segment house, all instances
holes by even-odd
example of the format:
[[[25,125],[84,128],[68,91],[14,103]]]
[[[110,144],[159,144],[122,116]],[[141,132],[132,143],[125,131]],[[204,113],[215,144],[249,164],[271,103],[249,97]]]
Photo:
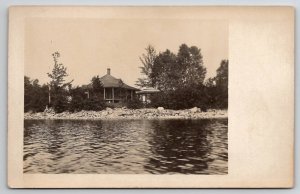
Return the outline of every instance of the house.
[[[152,95],[156,93],[159,93],[160,91],[152,87],[143,87],[141,90],[136,92],[136,93],[139,97],[140,100],[145,104],[147,104],[151,102],[150,97]]]
[[[109,67],[107,70],[107,74],[101,77],[100,79],[103,86],[103,99],[108,103],[125,103],[130,100],[134,100],[133,99],[136,94],[136,91],[140,90],[126,84],[120,79],[116,78],[111,75],[111,70]],[[89,88],[91,86],[90,84]]]

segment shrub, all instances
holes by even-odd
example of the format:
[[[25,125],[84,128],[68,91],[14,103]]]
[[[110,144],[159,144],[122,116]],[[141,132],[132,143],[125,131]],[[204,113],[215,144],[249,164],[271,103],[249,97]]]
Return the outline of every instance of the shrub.
[[[144,105],[138,98],[134,98],[134,99],[128,101],[127,106],[127,108],[134,109],[139,109],[144,107]]]
[[[86,99],[83,101],[83,105],[82,109],[85,110],[101,111],[102,110],[106,108],[105,103],[105,101],[99,98],[94,97],[92,98]]]
[[[38,79],[32,80],[28,77],[26,75],[24,78],[24,112],[32,111],[33,112],[43,112],[45,108],[48,104],[48,86],[44,85],[40,85]]]
[[[187,109],[195,107],[198,107],[205,111],[207,110],[208,106],[208,98],[203,86],[196,86],[192,88],[180,88],[176,90],[173,91],[163,92],[158,93],[151,96],[151,104],[153,107],[157,107],[161,106],[165,108],[178,110],[179,109]]]
[[[57,93],[52,95],[54,96],[51,99],[51,103],[50,107],[52,107],[56,113],[60,113],[65,111],[68,110],[69,105],[68,102],[66,93]]]

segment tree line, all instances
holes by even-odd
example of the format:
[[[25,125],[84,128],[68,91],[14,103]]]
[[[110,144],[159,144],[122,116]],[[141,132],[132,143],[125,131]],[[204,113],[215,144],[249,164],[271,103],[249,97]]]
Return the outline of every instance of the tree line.
[[[51,108],[56,112],[60,112],[67,111],[73,112],[83,110],[94,110],[96,111],[104,109],[106,107],[103,98],[103,86],[99,77],[100,76],[94,76],[91,80],[90,85],[73,87],[72,85],[72,81],[68,82],[65,80],[68,75],[67,72],[67,68],[63,64],[58,62],[58,58],[60,57],[60,52],[56,52],[52,54],[54,65],[52,72],[48,73],[47,74],[50,79],[49,83],[41,85],[37,79],[32,80],[26,76],[24,78],[24,111],[40,112],[44,111],[46,107]]]
[[[138,79],[137,85],[141,87],[152,87],[160,90],[161,92],[151,96],[151,101],[150,106],[156,107],[160,106],[171,109],[184,109],[194,107],[199,107],[204,110],[211,108],[227,109],[228,105],[228,60],[222,60],[219,67],[216,72],[216,76],[212,78],[208,78],[205,82],[206,69],[203,63],[203,57],[199,48],[195,46],[190,47],[183,43],[176,54],[167,49],[163,52],[157,53],[153,46],[149,45],[145,50],[147,51],[140,58],[142,65],[140,68],[143,75],[143,77]]]
[[[142,54],[140,58],[142,65],[140,68],[142,77],[138,79],[136,85],[142,87],[152,87],[160,90],[160,92],[150,96],[151,103],[146,105],[148,107],[164,107],[170,109],[183,109],[195,107],[199,107],[203,110],[210,108],[228,108],[228,60],[222,60],[218,69],[215,77],[206,79],[206,69],[203,63],[203,57],[199,48],[195,46],[190,47],[183,43],[176,54],[167,49],[163,52],[157,53],[153,46],[149,45],[146,49],[146,53]],[[60,53],[56,52],[52,54],[54,65],[52,71],[47,74],[50,80],[49,83],[41,85],[37,79],[31,79],[25,75],[24,80],[24,111],[40,112],[44,111],[46,107],[51,108],[56,112],[68,111],[73,112],[83,110],[102,110],[108,106],[103,99],[103,85],[100,80],[99,76],[94,76],[88,85],[72,87],[72,81],[67,82],[67,68],[61,63],[59,63]],[[141,108],[146,106],[137,97],[127,103],[127,108]]]

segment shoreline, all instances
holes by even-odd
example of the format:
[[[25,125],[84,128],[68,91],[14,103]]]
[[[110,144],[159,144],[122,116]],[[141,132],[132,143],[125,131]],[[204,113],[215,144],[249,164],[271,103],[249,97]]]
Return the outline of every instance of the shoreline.
[[[228,110],[213,109],[209,109],[205,112],[201,111],[200,109],[195,107],[191,109],[179,110],[164,109],[160,107],[156,109],[154,108],[133,109],[121,108],[117,108],[113,109],[109,108],[101,111],[81,111],[72,113],[70,112],[54,113],[52,110],[52,112],[24,113],[24,120],[102,120],[125,119],[207,119],[228,118]]]

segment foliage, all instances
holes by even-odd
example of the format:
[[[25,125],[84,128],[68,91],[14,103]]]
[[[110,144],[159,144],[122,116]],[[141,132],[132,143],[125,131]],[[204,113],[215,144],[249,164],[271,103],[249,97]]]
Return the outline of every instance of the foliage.
[[[44,111],[44,110],[48,103],[48,86],[46,85],[39,85],[39,81],[37,79],[33,80],[32,81],[29,77],[25,76],[24,79],[24,111],[26,112],[30,111],[35,112],[39,112]]]
[[[55,112],[60,113],[65,111],[68,110],[69,104],[68,97],[69,95],[67,93],[67,92],[60,88],[56,89],[54,94],[54,92],[50,92],[52,93],[51,107],[53,107]],[[68,96],[66,96],[67,94]]]
[[[215,84],[215,78],[210,78],[205,82],[204,86],[205,84],[205,93],[207,96],[207,106],[211,108],[217,108],[218,98],[217,99],[218,95],[218,91]]]
[[[158,54],[154,61],[153,70],[150,76],[150,78],[155,87],[161,91],[158,95],[152,95],[151,100],[153,107],[161,106],[172,109],[181,109],[190,108],[196,106],[205,108],[206,104],[206,95],[204,92],[205,88],[203,83],[205,78],[206,73],[206,69],[203,65],[201,50],[194,46],[189,47],[185,44],[182,44],[179,48],[177,55],[168,50]]]
[[[210,78],[205,82],[206,69],[203,64],[203,57],[199,48],[195,46],[190,47],[183,43],[179,48],[178,53],[175,54],[168,50],[159,53],[154,59],[153,65],[151,69],[151,73],[147,75],[150,83],[152,83],[152,86],[162,91],[158,94],[151,95],[151,106],[156,107],[162,106],[163,107],[173,109],[183,109],[195,107],[199,107],[203,110],[210,108],[227,108],[228,100],[228,60],[222,60],[220,67],[217,70],[217,76],[213,78]]]
[[[177,65],[179,73],[179,87],[184,87],[197,86],[202,85],[205,78],[206,73],[206,69],[203,65],[203,58],[201,52],[201,50],[195,46],[188,47],[186,44],[182,44],[179,49],[177,56]]]
[[[94,76],[91,81],[92,88],[88,90],[89,94],[89,98],[85,98],[83,102],[83,110],[92,110],[96,111],[103,110],[106,106],[105,107],[105,102],[103,99],[103,85],[99,77],[100,76]],[[87,92],[86,90],[85,92]]]
[[[202,55],[201,55],[200,49],[194,46],[190,47],[189,48],[186,44],[182,44],[179,49],[177,56],[168,49],[164,52],[160,53],[154,60],[153,70],[150,76],[151,81],[154,83],[155,87],[164,92],[169,91],[175,91],[180,89],[184,87],[197,87],[203,85],[204,77],[205,79],[206,69],[203,65]]]
[[[146,54],[141,54],[143,55],[139,58],[142,64],[141,68],[140,66],[141,72],[141,74],[145,77],[141,78],[138,78],[138,80],[136,83],[137,86],[144,87],[149,87],[153,86],[153,84],[150,78],[150,76],[152,72],[153,67],[155,58],[157,57],[156,52],[153,46],[152,45],[148,45],[148,47],[144,50],[146,50]]]
[[[199,107],[204,111],[209,108],[228,108],[228,60],[222,60],[219,67],[216,72],[216,76],[205,81],[206,69],[203,64],[203,58],[200,49],[195,46],[190,47],[183,43],[179,48],[178,53],[174,54],[169,50],[157,54],[154,48],[150,45],[146,48],[146,52],[140,59],[142,63],[141,72],[144,77],[138,80],[137,85],[144,87],[154,87],[160,90],[161,92],[150,96],[151,103],[146,105],[153,107],[162,107],[170,109],[185,109],[195,107]],[[47,74],[51,80],[48,85],[40,85],[38,79],[32,80],[28,77],[24,76],[24,111],[42,112],[48,104],[53,107],[56,112],[71,111],[92,110],[97,111],[102,110],[108,106],[103,99],[103,85],[99,76],[94,76],[91,80],[89,87],[80,87],[72,88],[71,82],[66,82],[67,73],[67,69],[63,64],[58,63],[59,53],[56,52],[52,54],[54,62],[54,66],[52,72]],[[127,107],[133,109],[146,107],[137,97],[127,103]],[[120,85],[124,84],[121,80]],[[51,103],[49,104],[49,95]]]
[[[208,104],[210,107],[217,108],[228,108],[228,60],[222,60],[220,66],[217,70],[217,74],[214,78],[210,78],[207,80],[205,84],[206,88],[206,92],[208,96]]]
[[[56,52],[52,54],[52,55],[54,62],[54,66],[52,70],[52,73],[47,73],[48,77],[51,79],[50,84],[51,86],[55,87],[59,87],[63,88],[69,85],[72,82],[65,83],[65,79],[68,75],[66,71],[67,71],[67,69],[62,63],[58,63],[58,58],[60,57],[60,53],[58,52]]]
[[[215,78],[216,82],[216,87],[219,92],[218,97],[217,95],[218,106],[221,108],[228,108],[228,60],[222,60],[220,66],[217,70],[217,74]]]
[[[92,88],[91,92],[92,90],[93,95],[101,97],[103,96],[103,85],[99,77],[100,76],[94,76],[91,81]]]
[[[68,97],[70,97],[68,89],[69,90],[71,87],[71,82],[66,82],[65,79],[68,75],[66,71],[67,71],[67,69],[62,63],[58,63],[58,59],[60,56],[60,52],[56,52],[52,54],[52,55],[54,62],[54,66],[52,70],[52,73],[47,73],[48,77],[51,79],[49,85],[50,83],[50,97],[51,95],[50,102],[50,106],[53,107],[56,112],[62,112],[66,110],[68,106]]]
[[[103,99],[103,87],[101,82],[99,78],[99,76],[94,76],[91,81],[92,88],[85,88],[77,86],[77,87],[70,90],[70,94],[72,97],[72,99],[69,105],[69,111],[74,112],[84,110],[92,110],[96,111],[103,110],[106,106],[105,107],[105,102]]]
[[[190,88],[181,88],[177,90],[169,92],[161,92],[157,94],[151,96],[151,103],[153,107],[157,107],[161,106],[165,108],[178,110],[179,109],[186,109],[194,107],[198,107],[205,111],[208,107],[207,106],[207,98],[206,93],[202,92],[198,92],[200,91],[204,91],[204,86],[198,86],[200,87],[193,90],[188,89]]]
[[[178,85],[179,75],[178,66],[176,62],[176,55],[171,52],[170,50],[166,50],[165,52],[159,54],[155,59],[154,63],[153,70],[150,76],[151,81],[157,89],[161,90],[162,91],[172,91],[176,89]]]
[[[133,98],[133,99],[128,101],[127,104],[127,108],[132,109],[139,109],[144,107],[144,104],[137,98]]]
[[[76,112],[82,110],[84,107],[84,101],[87,97],[87,93],[85,91],[82,87],[77,86],[76,88],[72,88],[70,91],[70,95],[72,96],[72,99],[70,103],[69,104],[68,110],[72,112]]]
[[[101,99],[96,97],[92,97],[92,98],[85,99],[83,102],[83,106],[82,110],[89,110],[98,111],[103,110],[106,106],[105,107],[105,102]]]

